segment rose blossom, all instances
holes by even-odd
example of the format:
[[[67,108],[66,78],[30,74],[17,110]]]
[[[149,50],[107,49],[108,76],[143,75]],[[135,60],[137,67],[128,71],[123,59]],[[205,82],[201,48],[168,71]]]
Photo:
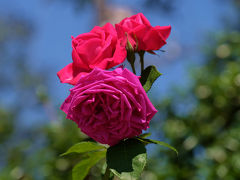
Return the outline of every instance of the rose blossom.
[[[166,39],[167,39],[169,35],[171,30],[171,26],[158,26],[152,27],[150,23],[147,19],[142,13],[138,13],[138,14],[128,17],[124,19],[118,24],[115,25],[117,33],[120,39],[122,39],[123,44],[126,46],[127,38],[135,50],[136,51],[144,50],[145,51],[157,50],[161,48],[162,46],[166,44]]]
[[[67,118],[73,120],[83,132],[95,140],[103,144],[116,145],[121,139],[130,138],[141,134],[142,130],[146,130],[149,126],[150,121],[157,111],[151,103],[138,78],[138,77],[128,70],[126,69],[118,68],[113,71],[107,71],[95,68],[91,73],[81,78],[74,88],[70,89],[70,94],[60,108],[67,114]]]
[[[95,26],[89,33],[79,34],[76,38],[72,37],[72,55],[73,63],[68,65],[58,72],[58,76],[61,82],[70,84],[75,85],[82,76],[87,74],[96,67],[103,69],[108,69],[120,64],[125,60],[126,56],[126,51],[125,47],[120,45],[115,28],[109,23],[107,23],[103,27]]]

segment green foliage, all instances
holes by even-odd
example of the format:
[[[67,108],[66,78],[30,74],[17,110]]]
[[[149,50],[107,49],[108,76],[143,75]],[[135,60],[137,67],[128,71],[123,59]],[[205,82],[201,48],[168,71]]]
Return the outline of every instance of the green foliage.
[[[157,67],[150,65],[152,66],[149,66],[146,68],[144,70],[141,74],[141,76],[140,81],[145,91],[148,92],[151,88],[154,82],[161,74],[156,68]]]
[[[220,179],[224,179],[231,180],[240,179],[240,100],[239,96],[240,92],[240,32],[234,32],[225,34],[209,47],[209,52],[204,65],[193,71],[193,83],[191,88],[185,92],[182,97],[178,92],[171,98],[160,104],[158,107],[162,115],[164,136],[169,139],[171,144],[178,149],[179,153],[178,158],[167,152],[156,154],[149,167],[157,173],[159,179],[166,179],[170,177],[177,180],[182,179],[207,179],[211,180]],[[156,161],[165,155],[161,162]]]
[[[69,148],[66,152],[62,154],[62,156],[72,153],[84,153],[98,150],[105,149],[106,147],[97,143],[88,141],[84,141],[79,143],[78,143]]]
[[[152,171],[158,175],[158,179],[194,179],[207,179],[211,180],[220,179],[234,180],[240,178],[240,102],[239,98],[240,90],[240,34],[238,30],[232,33],[225,33],[216,44],[212,44],[208,49],[209,53],[206,57],[206,63],[194,72],[192,88],[185,91],[184,97],[176,92],[176,95],[159,104],[160,113],[163,124],[164,137],[168,138],[171,144],[179,150],[179,157],[174,154],[162,148],[153,157],[146,172]],[[26,99],[37,104],[34,113],[39,114],[45,111],[50,112],[58,107],[49,108],[51,100],[47,95],[37,92],[38,97],[36,97],[36,87],[45,85],[40,83],[45,81],[43,74],[47,73],[36,74],[29,71],[30,67],[26,66],[24,49],[26,41],[29,37],[29,26],[23,22],[7,19],[6,23],[0,23],[0,27],[4,32],[0,31],[0,42],[1,62],[0,71],[1,93],[6,92],[17,97],[9,108],[1,99],[0,116],[0,149],[1,155],[0,179],[15,179],[30,180],[35,179],[68,180],[72,179],[72,170],[75,165],[74,174],[82,172],[88,173],[87,178],[97,180],[101,178],[98,174],[101,170],[98,159],[104,158],[104,156],[87,154],[83,155],[74,153],[66,157],[60,157],[60,154],[73,144],[86,140],[87,137],[80,133],[78,128],[70,121],[63,119],[63,114],[59,114],[47,125],[37,125],[28,129],[20,129],[19,121],[22,117],[20,113],[26,109],[31,110]],[[146,152],[132,158],[132,173],[119,173],[115,170],[111,169],[120,179],[137,179],[143,169],[146,162]],[[7,51],[12,48],[1,48],[10,42],[19,44],[16,52]],[[147,82],[146,92],[150,89],[154,78],[149,80],[140,79],[144,86]],[[146,77],[150,77],[151,69],[148,70]],[[43,119],[33,118],[34,123]],[[105,151],[93,152],[100,155]],[[14,72],[8,71],[10,66]],[[141,138],[147,138],[144,134]],[[151,179],[146,176],[145,179]]]
[[[76,166],[75,165],[72,171],[72,179],[75,180],[83,180],[85,178],[89,171],[92,166],[93,166],[106,156],[106,150],[102,151],[94,152],[89,153],[89,157],[80,161]]]
[[[144,138],[151,136],[151,133],[144,133],[140,135],[137,137]]]
[[[14,115],[10,113],[12,112],[8,112],[5,110],[0,108],[0,135],[1,133],[0,139],[0,143],[2,143],[7,140],[12,133],[14,129],[13,124],[12,125],[14,116]]]
[[[147,145],[147,144],[151,144],[151,143],[160,145],[168,148],[171,149],[176,152],[177,155],[178,153],[178,151],[173,147],[167,143],[165,142],[155,140],[143,138],[142,137],[138,137],[136,138],[143,142]]]
[[[80,160],[80,162],[76,165],[74,167],[72,171],[72,176],[73,180],[82,180],[86,177],[89,172],[90,168],[91,168],[102,159],[105,158],[106,154],[106,147],[95,142],[85,141],[84,141],[76,144],[71,147],[64,153],[61,156],[67,155],[71,153],[83,153],[88,156],[87,158]]]
[[[121,179],[126,179],[124,180],[131,179],[138,179],[140,176],[143,170],[145,165],[146,165],[147,157],[145,145],[140,141],[136,139],[127,139],[122,141],[118,144],[114,146],[112,146],[108,148],[106,157],[107,161],[107,165],[113,173]]]
[[[125,172],[119,173],[114,169],[111,169],[111,170],[114,174],[115,175],[120,179],[123,180],[135,180],[139,179],[143,171],[147,161],[147,154],[140,154],[138,155],[134,158],[132,160],[133,171],[129,172]]]

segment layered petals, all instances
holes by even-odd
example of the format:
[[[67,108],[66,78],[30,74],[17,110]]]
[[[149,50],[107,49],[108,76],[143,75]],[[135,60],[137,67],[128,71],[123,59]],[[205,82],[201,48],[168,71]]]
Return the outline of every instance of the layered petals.
[[[76,38],[72,37],[72,58],[73,62],[58,72],[58,76],[61,82],[70,84],[75,85],[81,77],[89,73],[96,67],[103,69],[108,69],[120,64],[124,61],[127,56],[125,46],[121,45],[115,29],[109,22],[102,27],[96,26],[88,33],[85,33],[78,36]]]
[[[138,14],[124,19],[119,23],[115,25],[115,26],[119,39],[121,39],[121,43],[126,46],[126,43],[128,39],[129,41],[136,51],[144,50],[145,51],[157,50],[161,48],[162,46],[166,44],[166,41],[170,34],[171,30],[171,26],[158,26],[152,27],[150,23],[145,16],[141,13]]]
[[[150,121],[157,111],[156,110],[148,98],[137,76],[126,69],[118,68],[113,71],[104,71],[99,68],[95,68],[91,73],[82,77],[78,82],[75,87],[70,90],[70,94],[60,108],[67,114],[67,118],[73,120],[83,132],[95,140],[103,144],[108,144],[111,146],[126,138],[130,138],[141,134],[142,130],[146,130],[149,126]]]

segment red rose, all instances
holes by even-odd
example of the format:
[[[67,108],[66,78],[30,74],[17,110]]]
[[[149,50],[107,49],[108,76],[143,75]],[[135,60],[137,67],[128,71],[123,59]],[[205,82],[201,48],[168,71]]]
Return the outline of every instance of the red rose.
[[[114,145],[126,138],[131,138],[140,135],[142,131],[148,129],[150,121],[157,111],[151,103],[137,76],[132,73],[127,69],[118,68],[113,71],[107,71],[95,68],[92,72],[80,79],[76,85],[70,90],[70,94],[60,108],[67,114],[67,118],[73,120],[83,132],[98,142],[105,144]]]
[[[162,46],[166,44],[166,39],[167,39],[169,35],[171,30],[171,26],[158,26],[152,27],[150,23],[142,13],[140,13],[124,19],[120,22],[121,23],[115,25],[118,36],[122,41],[123,45],[127,46],[126,45],[127,39],[128,39],[135,51],[145,50],[143,51],[157,50],[161,48]]]
[[[59,78],[62,83],[68,83],[74,85],[77,83],[81,76],[88,74],[95,67],[102,69],[108,69],[120,64],[125,60],[126,56],[126,51],[125,47],[120,45],[120,41],[118,40],[116,30],[109,22],[102,27],[96,26],[88,33],[86,33],[76,36],[78,37],[72,39],[72,49],[73,47],[72,56],[73,62],[62,69],[57,74]]]

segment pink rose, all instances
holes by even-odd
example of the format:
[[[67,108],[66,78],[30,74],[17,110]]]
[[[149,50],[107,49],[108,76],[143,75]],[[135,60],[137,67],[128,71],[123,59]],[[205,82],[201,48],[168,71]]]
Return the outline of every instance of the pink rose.
[[[73,36],[72,43],[72,56],[73,62],[62,69],[57,74],[60,79],[61,83],[67,83],[75,85],[82,76],[87,74],[96,67],[103,69],[108,69],[120,64],[125,60],[126,56],[126,51],[125,47],[120,45],[115,28],[109,23],[106,23],[103,27],[95,26],[90,32],[79,35],[75,38]]]
[[[157,111],[151,103],[138,78],[138,77],[126,69],[118,68],[113,71],[105,71],[98,68],[95,68],[91,73],[81,78],[74,88],[70,89],[70,94],[60,108],[67,114],[67,118],[76,122],[81,130],[90,137],[103,144],[115,145],[121,140],[142,134],[142,130],[146,130],[149,126],[150,121]]]
[[[122,43],[126,46],[127,38],[135,50],[136,51],[144,50],[145,51],[157,50],[161,48],[162,46],[166,44],[166,39],[167,39],[169,35],[171,30],[171,26],[158,26],[152,27],[150,23],[142,13],[138,13],[138,14],[132,16],[124,19],[118,24],[115,25],[117,33],[120,39],[122,39]]]

